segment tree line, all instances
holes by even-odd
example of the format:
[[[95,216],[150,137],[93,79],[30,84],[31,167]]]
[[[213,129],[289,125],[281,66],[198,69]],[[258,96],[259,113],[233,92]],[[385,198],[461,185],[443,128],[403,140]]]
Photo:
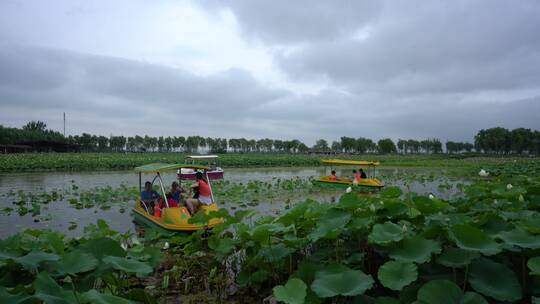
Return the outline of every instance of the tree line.
[[[390,154],[394,153],[409,154],[434,154],[443,153],[443,143],[436,138],[422,140],[410,139],[399,139],[396,143],[390,138],[381,139],[376,142],[368,138],[361,137],[357,138],[343,136],[339,139],[330,143],[324,139],[320,139],[311,147],[297,139],[289,140],[270,139],[222,138],[216,138],[196,136],[161,136],[157,137],[147,136],[112,136],[108,137],[83,133],[79,135],[65,137],[59,132],[47,129],[46,124],[40,121],[32,121],[20,128],[7,128],[0,125],[0,144],[25,144],[31,142],[42,141],[69,144],[78,146],[83,152],[183,152],[196,153],[204,150],[213,153],[224,153],[228,152],[245,153],[255,152],[262,153],[306,153],[310,152],[325,153],[349,153],[356,154],[375,153]],[[521,128],[510,130],[499,127],[479,130],[475,138],[475,143],[449,141],[445,142],[446,153],[480,152],[502,154],[540,154],[540,131]]]

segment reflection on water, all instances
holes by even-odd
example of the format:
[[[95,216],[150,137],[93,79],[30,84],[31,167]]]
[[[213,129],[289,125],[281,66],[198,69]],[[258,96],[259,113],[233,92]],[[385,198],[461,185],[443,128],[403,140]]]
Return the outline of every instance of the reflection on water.
[[[132,202],[116,205],[107,210],[102,210],[97,208],[85,209],[75,209],[65,202],[52,202],[42,207],[41,214],[46,216],[34,218],[29,214],[23,216],[13,213],[9,216],[0,215],[0,237],[12,234],[25,228],[47,228],[63,231],[72,236],[81,234],[84,226],[93,223],[100,218],[106,220],[113,229],[124,232],[130,230],[134,231],[130,209]],[[133,185],[138,185],[138,175],[131,171],[98,171],[94,172],[51,172],[29,173],[10,173],[0,174],[0,208],[11,207],[13,203],[8,200],[6,194],[11,191],[39,192],[57,189],[70,191],[73,183],[83,190],[109,186],[116,188],[122,184]],[[388,185],[398,186],[405,191],[411,191],[421,194],[431,193],[442,198],[447,198],[459,192],[453,185],[463,181],[441,178],[432,178],[428,180],[403,181],[403,176],[418,174],[442,176],[444,172],[438,172],[432,169],[404,168],[381,168],[374,173]],[[306,178],[315,177],[329,173],[327,168],[320,167],[316,168],[272,168],[226,169],[225,179],[234,182],[241,182],[245,183],[251,180],[271,181],[277,178],[288,179],[295,177]],[[323,193],[315,191],[311,194],[287,192],[277,198],[261,201],[246,207],[254,209],[263,214],[276,214],[296,202],[311,199],[323,202],[335,202],[344,190],[342,189]],[[220,206],[232,211],[244,209],[234,202],[217,201]],[[336,169],[339,176],[352,176],[351,167],[341,167]],[[175,174],[163,174],[165,184],[175,180]],[[150,180],[154,177],[150,175],[143,175],[143,181]],[[452,187],[440,187],[444,184]]]

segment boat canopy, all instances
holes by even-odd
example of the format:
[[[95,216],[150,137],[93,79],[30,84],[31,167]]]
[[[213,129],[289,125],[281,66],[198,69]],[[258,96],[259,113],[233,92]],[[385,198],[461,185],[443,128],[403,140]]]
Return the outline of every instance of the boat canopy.
[[[332,159],[325,159],[321,161],[325,164],[342,165],[347,165],[366,166],[377,166],[381,164],[378,162],[358,160],[352,160]]]
[[[187,156],[186,159],[212,159],[219,158],[219,156],[217,155],[189,155],[191,156]]]
[[[208,169],[208,167],[203,165],[183,164],[178,164],[158,163],[153,163],[149,164],[137,167],[135,169],[136,172],[147,173],[152,173],[176,171],[177,170],[183,168],[197,169],[206,170]]]

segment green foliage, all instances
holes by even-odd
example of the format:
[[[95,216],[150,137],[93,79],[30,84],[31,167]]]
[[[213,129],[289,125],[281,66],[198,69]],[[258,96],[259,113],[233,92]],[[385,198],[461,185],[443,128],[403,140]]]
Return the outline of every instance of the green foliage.
[[[333,297],[341,295],[346,296],[353,296],[363,294],[366,290],[371,288],[374,282],[370,275],[365,274],[359,270],[354,270],[342,265],[330,265],[324,269],[316,272],[315,274],[315,278],[310,288],[320,297],[323,298]]]
[[[378,277],[382,285],[393,290],[402,290],[403,288],[416,280],[418,275],[417,268],[415,264],[408,262],[393,261],[389,261],[382,265],[379,269],[378,273]]]
[[[273,293],[276,299],[276,300],[289,304],[300,304],[304,303],[306,295],[306,291],[307,287],[305,283],[301,280],[296,278],[290,278],[284,286],[280,285],[273,288]]]

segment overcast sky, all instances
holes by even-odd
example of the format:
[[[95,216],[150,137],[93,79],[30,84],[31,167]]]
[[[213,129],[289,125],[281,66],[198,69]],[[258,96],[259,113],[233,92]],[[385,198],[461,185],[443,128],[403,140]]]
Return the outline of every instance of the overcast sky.
[[[67,134],[160,135],[299,139],[311,144],[318,138],[337,139],[341,136],[380,138],[439,138],[443,140],[471,140],[479,129],[497,126],[540,129],[540,0],[492,1],[281,1],[212,1],[132,0],[104,1],[68,0],[61,1],[1,0],[0,8],[0,125],[18,127],[30,120],[44,120],[50,128],[62,131],[62,111],[67,113]]]

